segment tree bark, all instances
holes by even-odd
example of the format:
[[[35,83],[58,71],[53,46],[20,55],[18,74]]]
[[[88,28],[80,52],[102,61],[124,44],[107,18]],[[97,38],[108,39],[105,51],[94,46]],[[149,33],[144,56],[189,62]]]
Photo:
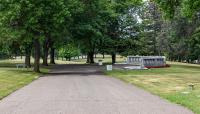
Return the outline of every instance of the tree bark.
[[[116,53],[112,53],[112,64],[115,64],[116,62]]]
[[[46,38],[43,45],[43,64],[44,66],[48,66],[48,57],[49,45],[48,47],[49,43],[49,38]]]
[[[89,58],[90,62],[88,63],[93,64],[94,62],[94,52],[89,52]]]
[[[87,59],[86,63],[90,63],[90,61],[89,56],[90,56],[88,52],[87,54]]]
[[[92,64],[94,63],[94,52],[88,52],[87,57],[87,63]]]
[[[30,68],[31,66],[30,60],[31,58],[31,53],[30,48],[26,47],[25,52],[25,64],[27,68]]]
[[[55,64],[55,48],[51,48],[50,53],[50,64]]]
[[[94,54],[91,53],[90,58],[90,63],[93,64],[94,62],[94,56],[93,58]]]
[[[105,54],[103,52],[102,56],[103,54],[103,60],[105,58]]]
[[[31,68],[30,59],[31,58],[30,55],[26,55],[25,58],[25,65],[27,68]]]
[[[35,60],[34,61],[34,71],[36,72],[40,72],[40,44],[39,39],[34,39],[34,47],[35,51],[34,56]]]

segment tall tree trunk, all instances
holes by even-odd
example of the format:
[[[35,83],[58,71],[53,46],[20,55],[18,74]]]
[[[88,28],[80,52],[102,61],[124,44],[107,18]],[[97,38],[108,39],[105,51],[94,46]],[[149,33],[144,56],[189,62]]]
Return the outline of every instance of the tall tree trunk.
[[[51,48],[50,53],[50,64],[55,64],[55,48]]]
[[[103,54],[103,60],[105,58],[105,54],[103,52],[102,56]]]
[[[88,52],[87,55],[87,63],[92,64],[94,63],[94,52]]]
[[[30,55],[26,55],[25,58],[25,66],[28,68],[32,67],[31,66],[30,61],[30,57],[31,59]]]
[[[48,47],[49,43],[49,38],[46,38],[43,45],[43,64],[44,66],[48,66],[48,57],[49,45]]]
[[[34,71],[36,72],[40,72],[40,44],[39,39],[34,39],[34,50],[35,48],[34,59],[35,59],[34,62]]]
[[[30,62],[31,56],[31,52],[30,47],[26,47],[25,52],[25,64],[27,68],[30,68],[31,66]]]
[[[112,64],[115,64],[116,62],[116,53],[112,53],[111,57],[112,55]]]
[[[94,62],[94,52],[89,52],[89,58],[90,62],[88,63],[93,64]]]
[[[86,63],[90,63],[90,57],[88,56],[90,56],[88,52],[87,54],[87,59]]]

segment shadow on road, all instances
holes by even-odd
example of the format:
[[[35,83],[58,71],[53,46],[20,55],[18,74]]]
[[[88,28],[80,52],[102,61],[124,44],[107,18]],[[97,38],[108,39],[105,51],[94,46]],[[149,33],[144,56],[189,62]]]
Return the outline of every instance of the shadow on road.
[[[75,75],[84,76],[99,75],[102,75],[103,73],[103,69],[104,71],[105,66],[101,66],[94,64],[95,65],[83,64],[70,64],[66,65],[55,65],[50,72],[51,73],[49,73],[46,75],[44,76],[71,76]]]

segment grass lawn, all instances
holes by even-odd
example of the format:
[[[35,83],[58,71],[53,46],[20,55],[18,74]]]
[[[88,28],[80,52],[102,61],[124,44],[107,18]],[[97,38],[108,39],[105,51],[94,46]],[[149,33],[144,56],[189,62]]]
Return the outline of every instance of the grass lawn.
[[[61,58],[58,59],[60,60],[56,60],[56,63],[59,64],[86,64],[87,59],[82,59],[80,56],[80,59],[73,59],[70,61],[65,61],[65,59],[61,60]],[[98,60],[103,60],[104,65],[106,63],[107,64],[108,62],[108,64],[112,63],[112,59],[110,55],[105,55],[105,58],[102,57],[102,55],[98,54],[97,53],[96,58],[94,58],[95,63],[98,63]],[[116,61],[119,63],[125,62],[125,59],[127,58],[117,55],[116,57]]]
[[[48,68],[41,68],[41,72],[43,73],[35,73],[31,71],[33,70],[21,69],[17,69],[15,68],[15,64],[23,62],[19,60],[1,60],[0,63],[0,100],[5,97],[11,93],[24,86],[30,83],[44,73],[47,73],[49,71]]]
[[[116,77],[124,81],[135,85],[146,90],[151,92],[152,93],[160,96],[170,101],[184,106],[190,109],[197,114],[200,114],[200,65],[196,65],[180,63],[170,63],[172,67],[168,68],[152,69],[148,70],[134,71],[115,70],[110,72],[106,72],[106,74],[111,76]],[[194,84],[196,88],[192,91],[191,91],[188,86],[190,84]]]

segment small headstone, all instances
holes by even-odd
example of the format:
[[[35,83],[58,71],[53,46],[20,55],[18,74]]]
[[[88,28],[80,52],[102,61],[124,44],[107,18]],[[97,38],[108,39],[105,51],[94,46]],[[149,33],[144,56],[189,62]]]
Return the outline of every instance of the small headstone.
[[[190,91],[194,90],[194,84],[189,84],[188,87]]]
[[[108,65],[106,66],[107,70],[108,71],[112,71],[112,65]]]
[[[186,95],[190,93],[191,92],[185,91],[181,93],[185,95]]]
[[[103,60],[98,60],[99,67],[100,66],[104,65],[103,64]]]

